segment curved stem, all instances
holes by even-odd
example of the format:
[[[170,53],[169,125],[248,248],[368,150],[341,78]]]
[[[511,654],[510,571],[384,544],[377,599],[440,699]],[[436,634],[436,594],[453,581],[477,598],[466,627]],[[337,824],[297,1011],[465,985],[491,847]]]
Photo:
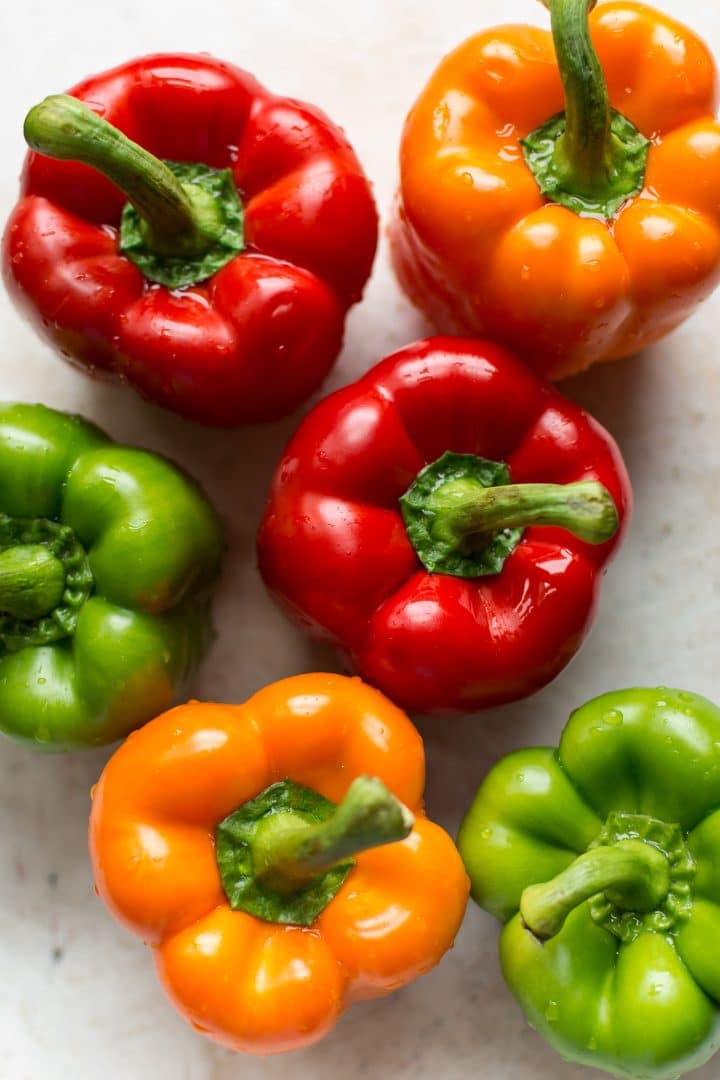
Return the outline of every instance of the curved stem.
[[[60,604],[65,587],[65,571],[61,561],[45,546],[40,544],[29,544],[8,548],[0,553],[0,612],[25,621],[31,621],[49,614]]]
[[[565,485],[543,484],[523,484],[481,488],[477,484],[464,481],[451,481],[439,488],[432,501],[437,520],[433,527],[433,534],[446,539],[464,539],[471,544],[473,537],[483,537],[503,529],[536,525],[557,526],[565,529],[586,542],[593,544],[604,543],[614,535],[619,525],[616,507],[607,489],[600,482],[590,481]]]
[[[253,847],[253,862],[256,876],[273,889],[290,892],[295,891],[318,875],[364,850],[402,840],[411,832],[414,820],[409,810],[377,778],[359,777],[352,783],[340,805],[329,819],[319,824],[309,824],[293,813],[280,813],[269,816],[258,831]]]
[[[579,856],[569,867],[550,882],[531,886],[524,891],[521,900],[520,911],[525,924],[537,938],[544,941],[558,934],[571,912],[582,903],[604,891],[610,900],[622,909],[641,912],[651,911],[663,901],[670,887],[670,871],[667,857],[651,844],[637,840],[625,840],[611,846],[603,846],[592,849]]]
[[[33,150],[50,157],[81,162],[100,171],[122,190],[147,225],[149,243],[159,253],[169,255],[199,254],[209,249],[217,239],[218,217],[212,202],[200,191],[182,185],[166,165],[78,100],[68,95],[54,95],[32,108],[26,117],[24,131],[26,141]]]
[[[590,194],[606,184],[612,168],[611,114],[606,81],[596,52],[590,37],[588,15],[596,0],[542,0],[550,11],[554,43],[565,95],[565,129],[556,149],[556,159],[561,171],[566,173],[576,190]]]

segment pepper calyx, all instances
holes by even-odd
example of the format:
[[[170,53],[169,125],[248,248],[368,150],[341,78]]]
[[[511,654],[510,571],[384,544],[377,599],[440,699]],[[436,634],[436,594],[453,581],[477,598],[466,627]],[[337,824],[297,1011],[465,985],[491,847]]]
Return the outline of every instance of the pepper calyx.
[[[458,535],[447,518],[460,497],[471,497],[482,490],[510,484],[510,473],[507,464],[475,456],[446,452],[441,458],[424,468],[400,501],[402,514],[409,538],[421,562],[429,572],[467,578],[499,574],[507,559],[520,542],[524,533],[524,528],[504,528],[483,539]]]
[[[615,812],[611,814],[593,846],[608,846],[631,839],[640,840],[654,847],[667,858],[670,870],[670,879],[667,893],[653,909],[642,913],[624,910],[608,892],[599,894],[590,900],[589,907],[591,918],[625,943],[630,943],[644,930],[666,933],[671,932],[688,919],[692,910],[692,887],[697,871],[697,866],[687,846],[682,828],[676,824],[670,824],[644,815]]]
[[[620,525],[617,510],[608,490],[597,481],[583,481],[567,485],[545,484],[512,484],[507,464],[471,455],[449,452],[424,468],[399,502],[408,535],[420,561],[429,572],[470,579],[501,573],[505,563],[522,539],[526,526],[546,525],[564,528],[587,543],[600,544],[612,538]]]
[[[159,246],[151,225],[129,201],[121,215],[119,248],[143,273],[148,280],[174,288],[189,287],[213,276],[245,248],[244,231],[244,210],[230,169],[214,169],[202,164],[164,161],[165,165],[180,182],[196,217],[199,235],[206,238],[206,246],[198,245],[199,249],[175,254],[165,251]]]
[[[32,646],[47,645],[74,635],[80,611],[94,590],[94,580],[85,549],[69,526],[46,519],[22,519],[0,514],[0,656]]]
[[[138,266],[148,280],[174,288],[188,287],[209,278],[245,249],[244,210],[230,169],[215,169],[203,163],[178,163],[161,161],[79,100],[69,95],[52,95],[31,109],[24,122],[25,140],[33,150],[55,159],[77,161],[96,169],[123,191],[129,201],[121,217],[119,249]]]
[[[520,911],[525,927],[542,942],[559,934],[570,913],[586,901],[592,920],[625,943],[630,943],[644,931],[670,933],[688,918],[692,907],[692,883],[697,868],[687,848],[681,828],[643,815],[613,812],[593,844],[551,881],[530,886],[522,893]]]
[[[269,922],[310,927],[338,892],[354,865],[353,856],[364,850],[404,839],[412,830],[414,818],[408,809],[375,777],[358,777],[351,785],[339,806],[313,790],[288,779],[274,784],[227,817],[216,828],[216,857],[223,889],[231,907]]]
[[[624,204],[643,190],[651,141],[644,136],[629,119],[612,109],[610,130],[612,153],[612,164],[595,190],[591,184],[585,190],[578,186],[575,174],[562,159],[559,148],[566,133],[566,117],[564,113],[556,115],[521,141],[524,158],[543,195],[551,202],[569,209],[580,215],[608,220],[614,217]]]
[[[606,81],[590,35],[588,16],[595,0],[543,0],[551,13],[553,38],[565,96],[565,111],[549,119],[520,142],[526,162],[544,197],[581,215],[611,219],[625,203],[644,189],[650,142],[628,118],[610,107]]]

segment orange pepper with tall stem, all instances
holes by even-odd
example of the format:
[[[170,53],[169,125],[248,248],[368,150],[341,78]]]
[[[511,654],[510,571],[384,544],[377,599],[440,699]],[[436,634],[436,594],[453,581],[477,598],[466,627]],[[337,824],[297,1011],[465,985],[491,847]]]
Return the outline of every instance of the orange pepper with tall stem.
[[[90,844],[97,892],[117,918],[153,948],[159,977],[176,1008],[196,1029],[234,1050],[264,1054],[299,1049],[325,1036],[351,1001],[387,994],[430,970],[451,946],[466,908],[469,882],[454,843],[423,813],[424,755],[421,738],[405,714],[360,680],[312,673],[275,683],[239,706],[193,703],[167,712],[131,736],[107,764],[94,795],[90,826]]]
[[[468,40],[442,61],[408,117],[402,140],[399,212],[392,231],[394,263],[404,290],[440,329],[493,337],[521,354],[529,364],[550,378],[562,378],[599,361],[627,356],[657,341],[680,324],[712,292],[720,278],[720,126],[716,121],[717,71],[708,49],[689,29],[647,6],[628,0],[603,3],[589,15],[595,0],[542,0],[551,11],[552,34],[527,25],[493,28]]]

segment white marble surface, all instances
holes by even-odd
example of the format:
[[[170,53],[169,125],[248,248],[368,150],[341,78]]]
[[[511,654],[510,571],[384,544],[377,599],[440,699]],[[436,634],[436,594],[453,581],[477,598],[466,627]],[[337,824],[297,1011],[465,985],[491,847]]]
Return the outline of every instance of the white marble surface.
[[[286,1060],[244,1060],[210,1044],[185,1027],[164,1000],[145,948],[113,923],[93,894],[85,838],[89,790],[104,763],[106,752],[47,759],[4,742],[0,748],[0,1079],[5,1080],[131,1080],[251,1080],[291,1075],[301,1080],[378,1075],[394,1080],[468,1077],[575,1080],[599,1074],[563,1065],[530,1029],[502,983],[496,956],[496,925],[472,906],[456,948],[435,973],[391,999],[355,1007],[324,1044]],[[605,688],[635,684],[677,684],[720,698],[718,655],[720,475],[720,359],[718,355],[719,293],[686,327],[651,352],[621,366],[605,367],[566,384],[567,393],[591,409],[619,440],[635,483],[637,510],[627,544],[608,575],[598,622],[586,648],[556,684],[529,702],[466,721],[424,723],[429,762],[428,809],[453,830],[482,773],[499,754],[523,744],[554,741],[570,709]],[[380,209],[387,215],[396,178],[397,141],[404,113],[440,55],[480,26],[517,19],[543,21],[545,14],[533,0],[461,0],[440,4],[410,0],[91,0],[24,0],[3,5],[0,186],[0,217],[6,218],[14,199],[22,152],[21,121],[27,108],[46,93],[63,90],[85,74],[154,50],[206,50],[247,67],[274,88],[321,104],[346,128],[374,182]],[[271,470],[296,421],[235,433],[217,433],[186,424],[121,390],[95,385],[56,360],[0,294],[2,397],[35,400],[83,412],[117,437],[171,454],[197,474],[224,513],[232,545],[217,613],[221,635],[195,686],[196,695],[239,701],[272,678],[334,665],[331,655],[307,645],[267,601],[254,567],[253,540]],[[383,246],[365,303],[352,314],[345,351],[327,389],[343,384],[391,350],[423,334],[426,328],[397,291]],[[720,51],[720,8],[706,0],[661,0],[661,6],[682,15]],[[695,1075],[701,1080],[719,1076],[717,1062]]]

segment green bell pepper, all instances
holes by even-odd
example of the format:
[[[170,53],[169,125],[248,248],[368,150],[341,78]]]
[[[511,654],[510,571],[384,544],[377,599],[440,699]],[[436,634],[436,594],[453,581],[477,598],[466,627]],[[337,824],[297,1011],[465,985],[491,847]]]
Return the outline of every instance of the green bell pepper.
[[[535,1028],[567,1059],[632,1079],[673,1080],[708,1060],[720,1046],[720,708],[691,693],[660,688],[617,691],[593,700],[572,714],[557,749],[526,749],[508,755],[493,768],[479,790],[460,830],[459,843],[477,903],[505,923],[499,944],[503,975]]]
[[[151,453],[116,445],[103,432],[83,420],[36,405],[0,403],[0,729],[15,739],[49,750],[66,750],[112,743],[170,706],[182,693],[211,640],[211,600],[223,550],[221,532],[214,511],[194,483],[170,463]]]

